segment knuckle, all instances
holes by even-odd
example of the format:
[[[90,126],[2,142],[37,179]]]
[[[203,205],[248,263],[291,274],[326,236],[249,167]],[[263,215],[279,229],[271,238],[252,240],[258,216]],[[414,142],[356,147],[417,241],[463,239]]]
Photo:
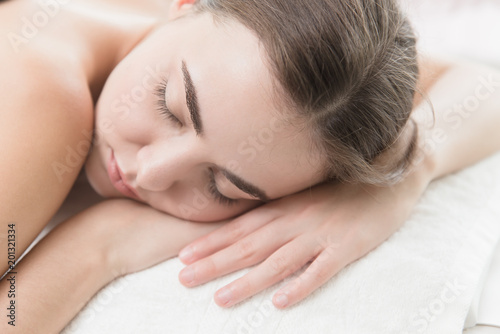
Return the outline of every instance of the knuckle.
[[[318,269],[312,273],[312,277],[315,282],[323,283],[330,279],[330,272],[325,269]]]
[[[254,289],[251,283],[248,279],[242,279],[238,284],[236,288],[237,293],[239,296],[244,298],[245,297],[253,294],[253,291]]]
[[[337,243],[330,243],[324,248],[323,252],[328,255],[328,257],[330,260],[338,255],[340,250],[341,244]],[[323,261],[324,261],[327,259],[325,258]]]
[[[354,260],[359,258],[366,254],[370,250],[370,246],[374,244],[374,240],[377,239],[371,234],[363,230],[359,229],[352,232],[348,237],[348,244],[351,250],[351,255]]]
[[[270,264],[269,264],[272,271],[272,274],[277,275],[283,274],[288,269],[288,262],[285,256],[277,256],[275,257],[270,259]]]
[[[247,239],[245,239],[238,241],[235,245],[236,251],[242,260],[251,260],[254,256],[256,253],[255,245],[252,241]]]
[[[244,232],[243,231],[242,225],[239,221],[235,221],[226,225],[227,232],[228,234],[228,238],[230,238],[230,240],[238,240],[242,237]]]
[[[213,277],[217,275],[218,268],[217,267],[214,261],[211,257],[209,257],[203,260],[203,261],[198,268],[200,268],[197,270],[200,277],[200,278],[205,277]]]
[[[308,277],[308,281],[321,284],[329,280],[333,274],[337,271],[339,262],[337,257],[332,257],[327,260],[324,256],[320,256],[320,258],[317,258],[310,266],[307,271]]]

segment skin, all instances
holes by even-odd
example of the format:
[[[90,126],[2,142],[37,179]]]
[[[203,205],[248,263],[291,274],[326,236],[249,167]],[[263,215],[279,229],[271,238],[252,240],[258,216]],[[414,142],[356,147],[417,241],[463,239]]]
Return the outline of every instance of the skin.
[[[102,88],[106,78],[114,67],[153,26],[155,19],[139,14],[132,19],[124,10],[103,9],[99,17],[88,14],[95,10],[96,2],[72,2],[61,8],[59,13],[42,29],[21,44],[12,42],[7,37],[1,40],[0,70],[3,74],[1,85],[12,89],[2,89],[0,93],[4,106],[1,111],[0,139],[5,160],[11,162],[0,167],[2,225],[15,221],[17,230],[16,251],[18,258],[61,206],[72,186],[84,162],[89,146],[89,136],[92,132],[94,102]],[[9,1],[1,4],[0,32],[3,37],[14,33],[21,34],[22,29],[19,18],[30,18],[41,10],[36,2],[26,1]],[[0,241],[3,256],[8,245],[4,236]],[[0,264],[0,269],[3,273],[7,268],[4,255]],[[74,34],[67,34],[68,30],[57,28],[71,26]],[[69,151],[80,152],[69,158]],[[130,1],[128,10],[134,10]],[[109,34],[97,34],[106,30]],[[80,22],[76,26],[71,22]]]
[[[163,25],[141,42],[113,71],[107,81],[96,107],[96,128],[99,138],[86,164],[86,172],[93,187],[104,197],[117,197],[124,196],[111,184],[107,169],[112,151],[126,181],[138,194],[141,201],[157,209],[181,218],[200,221],[211,221],[225,219],[241,213],[263,202],[241,190],[231,183],[218,166],[228,169],[245,181],[263,190],[268,200],[291,194],[320,182],[319,155],[314,153],[307,130],[286,119],[293,112],[284,108],[275,93],[275,82],[264,62],[265,56],[257,38],[247,29],[235,21],[217,25],[210,14],[192,16],[184,16]],[[197,134],[190,116],[184,79],[188,75],[192,80],[196,93],[203,134]],[[237,202],[230,205],[218,202],[207,190],[210,178],[209,168],[213,168],[217,189],[223,195]],[[158,107],[164,101],[177,120],[168,119]],[[155,95],[164,82],[167,77],[166,92],[161,93],[165,101]],[[175,19],[189,8],[185,5],[171,14]],[[133,94],[134,90],[141,89],[148,95]],[[154,78],[148,69],[154,69]],[[255,148],[250,145],[257,140]],[[159,50],[158,45],[167,46]]]
[[[372,250],[399,228],[409,215],[420,196],[430,182],[466,167],[483,158],[500,151],[500,134],[497,130],[500,118],[500,74],[497,70],[470,63],[424,59],[421,64],[421,78],[419,87],[433,105],[435,118],[427,105],[417,97],[413,116],[419,127],[418,155],[408,175],[402,182],[388,188],[360,185],[317,186],[314,192],[302,192],[252,211],[190,244],[180,252],[179,257],[187,266],[178,276],[184,285],[192,287],[241,268],[256,265],[249,273],[218,290],[214,300],[221,306],[229,307],[278,282],[296,271],[309,261],[312,261],[304,272],[279,289],[273,296],[273,304],[279,308],[289,307],[305,298],[348,264]],[[475,110],[464,115],[462,111],[464,99],[479,95],[483,97]]]
[[[61,206],[74,183],[85,160],[94,122],[99,136],[87,166],[91,182],[99,192],[106,196],[124,197],[109,185],[109,180],[100,180],[110,147],[119,151],[116,158],[130,178],[140,171],[139,180],[130,180],[138,189],[145,203],[193,220],[213,220],[233,216],[262,203],[250,199],[216,172],[217,186],[224,195],[240,200],[238,204],[228,207],[217,204],[213,199],[198,212],[180,212],[180,204],[192,205],[193,190],[206,191],[206,167],[218,164],[230,169],[235,161],[239,175],[265,189],[268,199],[280,197],[318,182],[311,166],[315,158],[310,152],[304,130],[288,126],[278,106],[271,78],[263,65],[263,56],[253,35],[234,22],[217,27],[206,17],[197,17],[196,23],[179,20],[173,23],[183,38],[178,37],[169,24],[162,26],[169,10],[164,2],[109,1],[105,5],[97,1],[74,1],[58,8],[57,14],[32,37],[23,36],[19,18],[31,18],[42,11],[38,4],[30,1],[15,0],[1,4],[1,34],[10,38],[2,39],[1,69],[5,83],[20,88],[13,91],[3,89],[0,93],[6,107],[2,109],[1,141],[5,159],[13,163],[2,165],[0,180],[3,188],[1,200],[4,223],[16,222],[16,256],[20,256]],[[155,114],[156,95],[152,94],[126,118],[100,106],[110,102],[125,90],[142,82],[129,80],[130,64],[135,60],[137,76],[148,65],[164,67],[161,74],[171,74],[168,101],[175,113],[186,112],[178,76],[181,55],[188,60],[193,79],[197,84],[206,135],[202,138],[196,137],[187,122],[181,130]],[[214,30],[212,44],[235,44],[231,54],[222,54],[212,45],[205,46],[212,59],[226,59],[227,76],[220,76],[220,81],[210,79],[216,69],[206,67],[208,61],[200,57],[196,49],[185,49],[186,41],[199,42],[196,32],[191,27]],[[163,164],[172,164],[174,154],[179,155],[179,144],[168,159],[155,159],[173,141],[187,145],[190,150],[178,162],[190,172],[181,180],[169,175],[166,183],[176,184],[170,190],[164,182],[162,191],[151,187],[153,171]],[[260,134],[260,129],[274,130],[272,145],[257,144],[259,154],[251,159],[237,151],[236,142],[240,144]],[[158,62],[158,51],[149,49],[160,38],[178,44],[178,49],[160,54],[171,60],[164,63]],[[170,10],[171,19],[183,16],[190,7],[190,3],[178,2]],[[139,119],[142,127],[141,137],[130,137],[130,122]],[[228,113],[240,109],[248,113],[237,119],[231,114],[234,124],[221,123]],[[218,94],[210,94],[215,88],[240,96],[242,100],[224,99]],[[229,141],[220,135],[220,125],[225,125],[238,140]],[[100,121],[112,116],[116,131],[110,134]],[[233,76],[246,76],[249,72],[256,81],[241,81],[241,87],[233,84]],[[1,250],[7,249],[6,233],[0,241]],[[287,182],[292,174],[301,176],[296,183]],[[144,130],[149,124],[155,130],[153,139],[150,131]],[[246,56],[246,63],[229,56]],[[251,127],[246,126],[250,114],[255,125]],[[9,263],[2,261],[0,270],[5,271]],[[148,168],[137,170],[139,162]],[[140,153],[142,158],[135,161],[134,155]],[[128,55],[147,36],[145,42]],[[103,88],[112,72],[110,83]],[[20,139],[9,146],[12,138]],[[97,104],[97,119],[93,107]],[[148,35],[161,25],[155,34]],[[136,146],[142,142],[141,150]]]
[[[20,89],[0,91],[1,97],[8,108],[3,108],[0,141],[10,164],[1,166],[0,183],[8,189],[0,194],[1,211],[6,222],[17,222],[17,251],[22,251],[61,205],[83,165],[83,158],[62,174],[54,171],[52,162],[66,163],[67,147],[77,150],[82,143],[89,143],[87,133],[92,130],[95,103],[99,100],[96,118],[98,139],[87,168],[96,189],[104,195],[119,195],[106,179],[103,170],[112,148],[128,180],[146,203],[181,213],[179,204],[192,204],[193,190],[206,188],[205,168],[235,160],[239,162],[242,176],[264,188],[272,199],[294,190],[283,183],[260,183],[254,174],[263,170],[233,152],[236,147],[222,137],[219,124],[236,105],[208,92],[212,89],[206,62],[174,36],[167,25],[148,36],[165,18],[157,13],[166,13],[164,2],[110,1],[106,3],[74,0],[44,30],[16,53],[6,39],[2,39],[1,70],[5,74],[3,86],[14,85]],[[424,163],[395,188],[319,186],[260,206],[189,246],[183,260],[195,269],[195,280],[185,284],[192,286],[234,270],[265,260],[256,270],[229,286],[230,294],[220,292],[215,299],[221,306],[231,306],[287,276],[309,261],[314,260],[304,276],[283,288],[273,301],[278,307],[286,307],[301,300],[342,268],[378,245],[402,224],[430,180],[463,167],[497,150],[498,132],[492,126],[498,123],[499,96],[495,94],[481,108],[483,116],[467,119],[460,133],[449,130],[449,140],[425,156]],[[95,292],[115,277],[146,268],[176,254],[187,243],[220,226],[216,224],[190,224],[131,200],[107,200],[68,219],[36,247],[16,269],[23,274],[23,295],[32,297],[23,312],[32,315],[32,321],[23,323],[29,330],[40,324],[59,331]],[[206,138],[196,136],[188,123],[178,127],[155,114],[153,97],[145,99],[132,108],[126,118],[112,109],[113,100],[142,83],[144,66],[155,65],[157,55],[146,53],[151,46],[163,39],[179,45],[179,51],[165,51],[160,67],[171,77],[167,100],[173,104],[172,110],[187,117],[180,73],[181,59],[185,58],[194,81],[199,84],[199,96],[206,125]],[[186,38],[203,44],[185,22],[189,21],[200,29],[215,29],[213,43],[246,41],[245,47],[253,52],[251,74],[259,78],[259,87],[248,83],[246,89],[262,109],[251,110],[260,126],[268,127],[273,117],[283,120],[278,97],[271,94],[272,79],[263,70],[262,54],[249,33],[232,24],[214,27],[201,17],[174,21]],[[442,111],[474,92],[478,70],[462,69],[439,80],[433,99]],[[280,178],[273,164],[276,151],[287,153],[287,141],[305,139],[305,132],[284,126],[266,152],[255,158],[273,172],[267,181]],[[39,8],[29,1],[18,0],[1,4],[2,34],[18,30],[18,18],[30,15]],[[242,198],[241,207],[212,209],[212,218],[230,216],[260,203]],[[186,179],[175,167],[171,175],[162,174],[168,182],[156,179],[162,164],[172,164],[174,153],[187,173]],[[240,199],[244,195],[218,178],[218,186],[225,195]],[[44,290],[38,288],[39,277],[57,271],[63,274],[58,282],[44,282]],[[174,18],[189,13],[189,2],[174,2]],[[249,131],[245,119],[235,118],[234,130]],[[313,171],[307,170],[302,188],[315,183]],[[72,300],[64,298],[78,283],[85,283]],[[128,246],[139,240],[151,240],[138,251]],[[97,268],[90,279],[80,282],[88,268]],[[106,132],[104,121],[111,117],[115,130]],[[221,76],[220,86],[240,91]],[[0,285],[0,297],[5,298],[8,287],[4,280]],[[479,134],[490,133],[491,145],[485,145]],[[232,63],[230,74],[246,70]],[[245,141],[256,132],[246,132],[239,138]],[[295,174],[305,163],[285,171]],[[465,78],[471,78],[470,85],[457,85]],[[224,57],[208,44],[213,56]],[[136,69],[129,67],[134,59],[141,64]],[[55,303],[48,305],[41,302],[52,298]],[[6,249],[6,239],[0,239],[2,249]],[[285,163],[287,155],[276,155]],[[59,27],[72,27],[72,33]],[[342,251],[331,252],[332,246]],[[189,218],[198,218],[195,211]],[[263,113],[269,107],[273,112]],[[452,158],[459,151],[462,155]]]

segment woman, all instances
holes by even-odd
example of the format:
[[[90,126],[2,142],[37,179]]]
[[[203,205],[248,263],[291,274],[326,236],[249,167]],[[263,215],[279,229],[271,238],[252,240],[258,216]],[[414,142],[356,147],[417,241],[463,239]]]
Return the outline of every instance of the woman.
[[[13,89],[2,90],[4,104],[1,138],[9,165],[1,165],[2,215],[15,229],[15,250],[18,257],[61,205],[85,161],[90,144],[95,107],[95,142],[85,167],[91,185],[103,196],[133,198],[104,201],[69,219],[47,236],[15,269],[17,286],[32,301],[21,310],[30,319],[17,322],[19,330],[59,331],[98,289],[118,275],[141,270],[177,254],[182,246],[222,224],[183,223],[182,218],[192,220],[222,220],[252,210],[184,251],[183,258],[188,264],[214,253],[181,273],[181,281],[190,286],[268,258],[259,268],[216,294],[219,305],[230,306],[287,276],[310,260],[317,258],[302,276],[275,296],[274,303],[283,308],[300,300],[346,265],[379,244],[402,223],[429,181],[498,150],[498,139],[486,145],[472,133],[491,130],[498,117],[491,106],[486,107],[481,120],[464,124],[464,134],[448,133],[449,139],[425,154],[422,160],[410,160],[416,144],[416,128],[409,121],[417,74],[413,35],[390,1],[375,3],[352,2],[352,9],[334,1],[312,1],[306,6],[288,1],[232,6],[230,2],[174,1],[167,24],[162,21],[167,10],[164,2],[96,2],[84,1],[31,3],[11,0],[1,6],[3,42],[2,71]],[[359,31],[341,50],[329,51],[336,43],[321,36],[301,55],[288,53],[290,42],[279,49],[263,32],[295,28],[294,22],[301,22],[294,48],[318,30],[289,15],[293,13],[303,19],[316,12],[309,21],[323,24],[321,13],[335,13],[349,33]],[[290,62],[276,63],[281,57],[315,69],[308,78],[290,74]],[[470,86],[464,85],[444,96],[443,104],[456,102]],[[47,277],[56,270],[62,274],[58,282],[44,282],[44,291],[36,287],[37,277]],[[471,154],[448,159],[462,148],[460,140],[470,141],[469,147],[482,145]],[[337,68],[326,68],[314,55],[337,56]],[[366,185],[393,181],[402,178],[392,189]],[[325,184],[300,192],[331,178],[353,183]],[[245,14],[266,5],[252,23]],[[382,46],[392,46],[390,60],[371,62],[388,55]],[[460,74],[475,77],[478,71],[461,70]],[[350,95],[360,80],[363,84],[357,95]],[[319,244],[318,235],[336,237]],[[357,120],[353,111],[366,108],[365,112]],[[423,127],[421,143],[430,137]],[[363,49],[358,60],[351,51]],[[436,77],[431,76],[422,86],[429,86]],[[2,293],[12,288],[2,281]],[[387,213],[387,209],[397,200],[396,208]],[[455,81],[444,75],[445,84]],[[351,58],[344,62],[341,51]],[[280,199],[256,208],[265,201]],[[363,21],[367,30],[358,29]],[[330,247],[341,247],[334,254]],[[414,161],[416,168],[407,168]]]

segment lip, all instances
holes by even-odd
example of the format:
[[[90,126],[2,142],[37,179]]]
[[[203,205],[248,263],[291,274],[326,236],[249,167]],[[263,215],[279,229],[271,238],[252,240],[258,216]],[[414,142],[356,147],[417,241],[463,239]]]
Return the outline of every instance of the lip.
[[[125,180],[116,160],[114,156],[114,152],[112,149],[110,159],[108,163],[107,170],[110,180],[113,185],[119,192],[128,197],[138,200],[141,200],[135,189],[130,186]]]

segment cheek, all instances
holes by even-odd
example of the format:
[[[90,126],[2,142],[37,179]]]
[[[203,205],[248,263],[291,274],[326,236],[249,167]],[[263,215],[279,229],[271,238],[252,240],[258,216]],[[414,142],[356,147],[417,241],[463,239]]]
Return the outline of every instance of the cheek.
[[[119,84],[114,80],[109,82],[107,91],[103,91],[103,95],[98,105],[96,115],[96,127],[101,135],[110,136],[117,136],[128,141],[143,143],[148,142],[157,123],[155,119],[156,103],[154,92],[148,91],[140,85],[134,85],[134,79],[127,84]]]

